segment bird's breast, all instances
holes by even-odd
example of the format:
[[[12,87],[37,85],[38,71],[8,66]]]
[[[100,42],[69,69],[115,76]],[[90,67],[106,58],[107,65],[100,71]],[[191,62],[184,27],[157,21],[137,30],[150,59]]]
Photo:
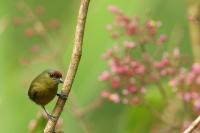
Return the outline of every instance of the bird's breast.
[[[47,89],[43,89],[45,90],[38,91],[37,95],[34,101],[38,104],[40,105],[44,105],[48,104],[51,100],[54,100],[52,99],[56,96],[57,90],[58,89],[53,88],[55,89],[49,88]]]

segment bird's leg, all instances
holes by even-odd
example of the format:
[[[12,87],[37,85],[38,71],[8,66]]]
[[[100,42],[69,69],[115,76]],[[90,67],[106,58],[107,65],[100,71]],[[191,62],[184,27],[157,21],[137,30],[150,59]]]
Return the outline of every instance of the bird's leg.
[[[43,105],[42,107],[47,115],[48,119],[53,120],[54,120],[56,119],[57,118],[48,113],[45,107]]]
[[[56,95],[63,100],[67,100],[67,96],[65,94],[59,93],[61,94],[57,93]]]

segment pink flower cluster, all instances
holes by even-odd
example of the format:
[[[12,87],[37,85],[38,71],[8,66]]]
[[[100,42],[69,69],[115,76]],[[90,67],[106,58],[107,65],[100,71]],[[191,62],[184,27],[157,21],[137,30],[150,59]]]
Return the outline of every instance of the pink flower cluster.
[[[126,104],[136,103],[135,101],[137,100],[134,99],[138,99],[137,101],[139,101],[139,97],[138,98],[137,93],[142,92],[140,91],[144,90],[144,86],[142,86],[136,82],[137,78],[143,78],[141,77],[145,74],[146,70],[145,66],[140,62],[136,60],[132,57],[128,55],[127,56],[119,57],[115,51],[114,49],[112,52],[112,54],[110,54],[110,49],[104,56],[104,58],[107,62],[108,60],[108,65],[110,68],[110,70],[109,71],[105,71],[100,75],[99,79],[108,83],[114,90],[114,92],[113,93],[109,91],[103,91],[102,96],[105,98],[107,98],[115,103],[122,102]],[[125,46],[123,45],[123,47],[127,47]],[[132,99],[130,102],[130,98]]]
[[[169,60],[165,55],[161,60],[150,55],[153,53],[148,53],[147,47],[151,45],[157,49],[162,49],[162,45],[167,41],[167,35],[157,35],[158,28],[162,25],[160,24],[162,23],[151,20],[147,20],[145,23],[141,22],[139,17],[130,17],[125,15],[121,10],[114,6],[110,6],[109,11],[114,14],[116,18],[113,24],[108,25],[107,28],[110,33],[112,38],[119,42],[110,49],[103,55],[103,59],[107,62],[109,69],[104,71],[99,78],[101,81],[106,82],[111,90],[104,90],[101,95],[106,98],[115,103],[121,102],[125,104],[137,104],[141,102],[141,97],[146,91],[146,86],[153,83],[153,80],[155,76],[152,67],[158,74],[157,80],[161,80],[160,78],[175,74],[176,70],[174,69],[172,64]],[[139,52],[139,54],[135,55],[136,52]],[[159,58],[162,55],[158,55]]]
[[[163,45],[167,40],[167,36],[165,35],[164,34],[157,37],[156,37],[158,29],[161,25],[161,22],[159,21],[147,20],[143,25],[143,22],[141,22],[140,17],[136,16],[137,17],[130,17],[124,14],[121,10],[114,6],[110,6],[109,9],[110,12],[114,14],[116,18],[114,23],[107,26],[107,28],[111,33],[112,38],[115,39],[126,36],[132,38],[138,37],[139,39],[142,35],[142,37],[139,43],[147,43],[152,41],[152,39],[156,39],[155,44],[159,45]],[[133,47],[133,44],[131,44],[131,47]],[[130,46],[129,44],[128,46]]]
[[[183,100],[192,105],[195,112],[199,114],[200,114],[200,89],[199,91],[200,85],[200,65],[198,64],[193,64],[193,65],[190,71],[182,70],[177,76],[170,80],[170,84],[180,95]]]

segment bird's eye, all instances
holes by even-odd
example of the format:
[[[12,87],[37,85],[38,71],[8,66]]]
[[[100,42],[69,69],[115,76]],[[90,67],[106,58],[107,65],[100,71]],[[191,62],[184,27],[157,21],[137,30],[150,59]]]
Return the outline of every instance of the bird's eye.
[[[50,77],[54,77],[54,74],[50,73]]]

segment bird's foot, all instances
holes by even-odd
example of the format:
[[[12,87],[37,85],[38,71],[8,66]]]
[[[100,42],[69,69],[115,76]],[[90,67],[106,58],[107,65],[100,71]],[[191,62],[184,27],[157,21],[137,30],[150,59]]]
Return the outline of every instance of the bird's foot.
[[[54,116],[53,115],[47,114],[48,120],[50,120],[54,121],[58,118]]]
[[[63,100],[67,100],[67,96],[61,93],[59,94],[58,92],[56,95]]]

